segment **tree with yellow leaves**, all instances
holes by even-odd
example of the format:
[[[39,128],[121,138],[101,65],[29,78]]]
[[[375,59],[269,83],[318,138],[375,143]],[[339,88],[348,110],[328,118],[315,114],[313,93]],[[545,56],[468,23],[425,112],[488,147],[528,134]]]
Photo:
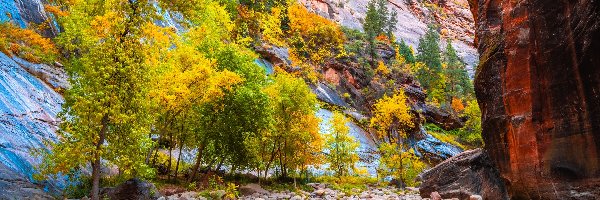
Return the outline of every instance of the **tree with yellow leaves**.
[[[270,97],[270,107],[273,112],[273,127],[271,131],[266,132],[260,140],[259,151],[262,155],[263,167],[265,174],[275,162],[279,167],[281,177],[288,177],[289,169],[296,171],[306,169],[308,165],[315,165],[321,163],[321,155],[314,152],[321,152],[324,144],[321,136],[319,132],[319,120],[315,115],[317,107],[317,100],[315,95],[301,78],[297,78],[289,74],[282,70],[278,69],[273,79],[273,83],[264,90]]]
[[[290,22],[289,34],[290,36],[288,42],[291,46],[292,56],[295,56],[306,62],[309,61],[314,64],[321,64],[326,61],[333,58],[344,50],[343,46],[345,39],[345,37],[341,29],[337,24],[318,15],[310,12],[303,6],[297,3],[292,5],[288,9],[288,14]]]
[[[91,199],[96,200],[100,199],[99,194],[101,174],[101,167],[106,164],[116,165],[124,177],[151,175],[152,172],[144,162],[144,155],[150,147],[151,141],[147,136],[152,120],[150,99],[147,93],[150,87],[151,71],[154,67],[147,56],[148,50],[154,48],[154,44],[150,40],[151,35],[147,35],[145,30],[156,28],[153,24],[155,10],[151,2],[118,0],[108,1],[88,1],[77,0],[65,2],[65,7],[68,14],[59,20],[64,32],[56,39],[71,61],[64,67],[70,76],[70,87],[65,93],[64,109],[61,114],[62,122],[58,132],[60,141],[52,145],[53,152],[46,155],[40,168],[42,173],[47,174],[68,173],[91,165],[92,173],[92,182]]]
[[[359,144],[353,137],[349,135],[349,128],[346,124],[350,121],[341,113],[337,111],[333,113],[333,117],[330,122],[330,123],[333,128],[330,133],[326,135],[326,139],[325,143],[327,148],[326,159],[330,165],[330,169],[334,170],[335,174],[339,177],[344,176],[349,174],[351,170],[354,171],[355,167],[355,163],[358,162],[359,158],[356,152],[359,146]]]
[[[403,91],[399,91],[391,97],[385,96],[374,105],[373,117],[371,119],[370,126],[376,130],[377,135],[382,141],[379,148],[379,152],[381,156],[380,169],[383,176],[391,176],[404,182],[411,181],[406,179],[407,170],[414,166],[420,167],[419,161],[408,148],[405,144],[405,140],[408,136],[408,131],[416,125],[412,122],[413,117],[410,111],[410,107],[407,103],[407,98]]]
[[[172,165],[171,161],[172,151],[175,145],[178,145],[181,152],[186,138],[188,139],[192,138],[193,128],[194,123],[187,123],[190,116],[195,116],[193,108],[223,97],[227,92],[232,90],[235,85],[241,83],[243,80],[239,75],[226,69],[219,71],[215,63],[206,58],[204,54],[195,48],[195,43],[188,38],[195,38],[199,34],[197,29],[192,29],[181,37],[177,35],[170,35],[171,42],[151,54],[153,59],[157,59],[156,65],[159,66],[156,71],[150,95],[156,103],[155,111],[157,116],[154,126],[156,131],[160,138],[166,141],[170,141],[169,150],[169,160],[167,170],[168,175]],[[171,44],[178,48],[170,48]]]
[[[407,98],[403,91],[399,91],[391,97],[385,96],[378,100],[374,106],[373,115],[370,122],[370,126],[376,130],[378,136],[386,142],[393,143],[402,143],[403,139],[407,137],[407,130],[414,127],[412,120],[413,117],[410,112],[410,107],[407,103]]]

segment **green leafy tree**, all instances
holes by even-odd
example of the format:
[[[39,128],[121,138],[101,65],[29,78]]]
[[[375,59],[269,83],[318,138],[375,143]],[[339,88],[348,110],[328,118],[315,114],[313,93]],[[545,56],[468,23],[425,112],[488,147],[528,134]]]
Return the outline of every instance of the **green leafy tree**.
[[[206,160],[222,160],[234,169],[240,167],[248,166],[253,160],[251,151],[254,147],[246,140],[249,138],[261,138],[261,133],[270,128],[271,118],[268,97],[262,90],[266,83],[266,77],[264,71],[254,63],[255,56],[245,49],[240,49],[236,46],[229,45],[220,49],[215,58],[217,65],[220,69],[233,71],[240,75],[245,81],[235,86],[222,97],[212,102],[197,108],[200,115],[197,125],[199,142],[199,153],[190,178],[193,179],[203,158]],[[218,150],[218,154],[214,154],[210,156],[204,151],[208,145]]]
[[[274,121],[272,130],[265,132],[258,143],[257,147],[259,150],[265,173],[276,162],[279,167],[281,177],[288,177],[289,170],[306,170],[307,165],[312,165],[321,164],[321,155],[314,152],[321,152],[323,148],[323,140],[319,132],[319,119],[314,116],[317,108],[317,101],[316,96],[302,79],[293,76],[279,69],[273,78],[272,84],[265,88],[265,92],[269,95],[270,101],[270,107],[273,111],[273,117]]]
[[[149,37],[145,31],[157,28],[151,24],[155,11],[151,3],[144,1],[71,1],[66,5],[69,14],[60,20],[64,32],[56,39],[70,60],[66,66],[71,87],[64,92],[65,102],[59,131],[60,141],[52,145],[53,152],[46,155],[40,169],[43,174],[69,173],[75,170],[91,165],[92,173],[92,182],[91,199],[99,200],[101,169],[103,163],[116,165],[124,176],[150,175],[151,172],[144,161],[144,155],[152,144],[147,135],[150,131],[151,117],[149,99],[147,93],[149,89],[150,70],[154,67],[147,56],[148,50],[153,48],[153,44],[145,40]]]
[[[481,126],[481,111],[478,104],[476,100],[471,100],[473,101],[469,101],[465,109],[464,109],[462,117],[468,118],[466,122],[464,127],[460,130],[462,133],[461,137],[465,139],[467,142],[478,145],[482,145],[483,141],[481,135],[482,131]]]
[[[359,144],[349,133],[349,128],[346,124],[350,121],[341,113],[337,111],[333,113],[333,117],[330,123],[333,128],[330,133],[326,137],[325,145],[327,148],[328,152],[326,155],[327,162],[330,164],[330,168],[335,171],[336,176],[341,177],[349,174],[350,170],[354,170],[355,163],[357,162],[359,158],[356,152]]]

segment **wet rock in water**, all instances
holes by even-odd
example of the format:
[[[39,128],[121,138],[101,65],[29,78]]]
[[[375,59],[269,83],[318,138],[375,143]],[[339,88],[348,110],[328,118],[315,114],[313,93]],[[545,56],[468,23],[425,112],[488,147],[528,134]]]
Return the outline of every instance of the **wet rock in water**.
[[[133,199],[138,200],[153,200],[157,199],[162,196],[153,184],[149,182],[135,178],[131,179],[120,185],[112,188],[103,188],[101,192],[101,197],[106,198],[113,200],[129,200]]]
[[[439,163],[449,158],[457,155],[463,151],[462,149],[452,144],[444,142],[436,138],[432,135],[428,133],[423,127],[420,127],[420,131],[417,135],[422,138],[418,140],[414,139],[410,139],[409,142],[414,150],[416,155],[420,157],[425,157],[431,162],[435,163]]]
[[[316,94],[318,99],[326,102],[331,104],[343,107],[348,107],[348,105],[336,91],[328,86],[322,83],[319,83],[315,85],[311,85],[312,92]]]
[[[444,198],[450,198],[469,199],[471,195],[481,195],[485,199],[509,199],[504,185],[504,181],[500,178],[498,173],[487,154],[480,148],[475,150],[466,151],[439,164],[433,168],[422,173],[419,178],[422,182],[419,189],[421,197],[428,197],[432,192],[436,192]]]
[[[287,48],[280,47],[268,45],[262,45],[264,46],[255,47],[255,51],[261,55],[261,57],[271,62],[272,62],[273,65],[278,66],[284,66],[291,67],[292,63],[291,59],[290,58],[289,52]]]
[[[476,21],[477,47],[482,56],[475,82],[475,88],[482,115],[483,141],[491,159],[497,166],[502,177],[507,180],[509,193],[513,199],[597,199],[600,194],[600,4],[598,0],[526,0],[520,1],[498,0],[469,0]]]
[[[250,183],[252,184],[249,184],[239,187],[239,189],[238,189],[241,195],[252,195],[257,193],[260,194],[268,194],[269,192],[261,187],[260,185],[254,183]]]

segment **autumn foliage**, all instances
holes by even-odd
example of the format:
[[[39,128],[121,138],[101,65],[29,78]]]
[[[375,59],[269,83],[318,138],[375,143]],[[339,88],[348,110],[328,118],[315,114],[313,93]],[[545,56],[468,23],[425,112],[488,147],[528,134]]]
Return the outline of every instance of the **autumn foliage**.
[[[0,51],[5,54],[18,56],[32,62],[37,63],[44,61],[51,61],[57,55],[58,51],[51,39],[44,37],[38,33],[30,29],[22,29],[10,23],[0,23]]]
[[[304,7],[298,4],[294,4],[288,8],[289,18],[290,21],[289,40],[292,50],[292,54],[300,58],[304,61],[310,61],[315,64],[320,64],[334,57],[343,50],[343,44],[345,40],[345,36],[338,25],[316,14],[310,12]]]

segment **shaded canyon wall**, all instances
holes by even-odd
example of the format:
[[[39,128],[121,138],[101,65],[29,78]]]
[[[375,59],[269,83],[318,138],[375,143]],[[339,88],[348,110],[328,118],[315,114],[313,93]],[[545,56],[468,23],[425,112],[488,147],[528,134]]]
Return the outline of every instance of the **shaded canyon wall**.
[[[476,23],[476,44],[481,57],[475,80],[476,92],[483,115],[483,135],[487,150],[506,182],[512,199],[594,199],[600,196],[600,0],[469,0]]]

